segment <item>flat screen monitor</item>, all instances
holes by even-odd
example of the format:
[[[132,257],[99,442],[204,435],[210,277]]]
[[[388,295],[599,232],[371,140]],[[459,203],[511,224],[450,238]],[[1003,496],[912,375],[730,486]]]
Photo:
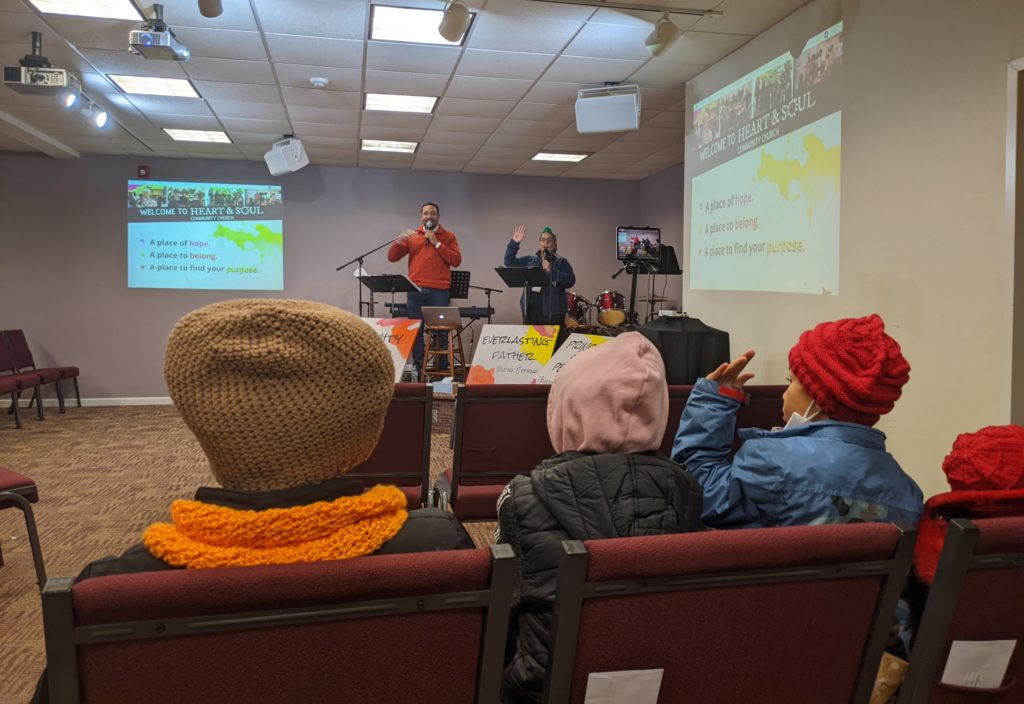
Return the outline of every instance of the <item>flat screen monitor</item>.
[[[660,228],[617,227],[616,244],[617,259],[625,261],[648,261],[657,262],[660,258],[660,243],[661,233]]]

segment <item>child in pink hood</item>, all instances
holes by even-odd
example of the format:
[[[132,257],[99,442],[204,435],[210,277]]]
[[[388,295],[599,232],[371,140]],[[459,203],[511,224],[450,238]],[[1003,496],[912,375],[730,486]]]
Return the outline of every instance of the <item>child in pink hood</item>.
[[[629,332],[576,356],[561,371],[551,389],[547,406],[548,432],[556,454],[536,467],[531,474],[515,477],[498,498],[498,542],[510,543],[521,558],[516,611],[516,651],[506,669],[503,698],[504,702],[541,702],[547,659],[558,560],[563,540],[585,540],[687,532],[701,529],[702,494],[699,484],[679,464],[657,454],[667,423],[669,403],[665,367],[658,351],[641,333]]]

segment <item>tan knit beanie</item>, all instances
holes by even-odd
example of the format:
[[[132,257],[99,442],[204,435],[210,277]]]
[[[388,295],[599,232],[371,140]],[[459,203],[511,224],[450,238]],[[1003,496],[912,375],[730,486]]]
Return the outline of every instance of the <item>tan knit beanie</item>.
[[[388,350],[373,330],[357,317],[332,306],[308,301],[272,299],[241,299],[216,303],[186,314],[173,329],[168,340],[164,371],[171,397],[187,425],[197,437],[210,463],[212,473],[224,488],[245,491],[265,491],[321,482],[341,475],[367,459],[377,444],[393,390],[394,367]]]

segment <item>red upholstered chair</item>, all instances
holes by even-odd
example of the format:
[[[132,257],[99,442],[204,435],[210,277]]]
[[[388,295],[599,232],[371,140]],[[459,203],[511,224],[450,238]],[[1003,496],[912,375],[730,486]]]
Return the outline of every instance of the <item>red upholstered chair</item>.
[[[70,366],[60,367],[36,368],[33,358],[23,331],[19,329],[11,329],[0,332],[0,336],[6,339],[7,343],[15,358],[15,366],[18,371],[32,373],[38,375],[42,384],[54,383],[57,393],[60,414],[65,412],[65,404],[61,382],[66,379],[73,380],[77,403],[80,408],[82,406],[78,384],[79,368]],[[41,398],[37,393],[35,397],[41,404]]]
[[[752,427],[768,429],[782,424],[782,394],[787,387],[783,385],[749,385],[745,387],[750,396],[750,402],[737,412],[736,429]],[[669,416],[664,437],[659,451],[666,457],[670,456],[680,419],[687,400],[692,389],[692,385],[671,385],[669,389]],[[737,437],[734,443],[734,450],[740,445]]]
[[[407,495],[409,509],[415,509],[428,504],[430,485],[430,458],[433,396],[431,387],[425,384],[395,384],[395,391],[387,412],[383,431],[377,446],[366,462],[352,469],[347,476],[359,480],[367,489],[379,483],[396,485]]]
[[[438,482],[442,505],[449,502],[456,517],[465,520],[496,520],[496,498],[511,478],[518,474],[527,474],[542,460],[555,454],[549,439],[546,416],[547,400],[550,389],[549,385],[520,385],[505,384],[460,386],[457,393],[453,447],[453,465]]]
[[[247,704],[254,702],[414,702],[426,704],[456,702],[497,703],[517,559],[504,544],[491,549],[413,553],[304,564],[150,572],[87,579],[75,584],[68,578],[50,579],[42,594],[50,700],[53,704],[138,702],[176,704],[187,701]]]
[[[907,675],[900,692],[899,704],[1017,703],[1024,701],[1024,552],[1024,517],[1001,517],[975,520],[957,519],[951,521],[922,620],[916,636]],[[944,685],[940,681],[953,640],[979,641],[1017,640],[1002,686],[994,689],[966,689]]]
[[[9,412],[14,415],[16,426],[19,430],[22,426],[19,409],[19,401],[21,392],[30,389],[34,390],[35,398],[39,398],[40,388],[40,377],[33,373],[17,373],[15,358],[9,346],[0,337],[0,394],[10,394],[11,400],[11,406]],[[37,408],[37,416],[39,420],[44,420],[44,415],[42,403],[38,403]]]
[[[722,531],[565,543],[560,564],[545,702],[583,703],[589,673],[663,669],[659,701],[695,704],[727,704],[755,702],[867,703],[910,562],[914,533],[890,524],[867,523]]]
[[[0,467],[0,510],[8,508],[15,508],[22,511],[26,524],[26,528],[37,578],[38,585],[42,588],[46,581],[45,569],[33,512],[30,504],[38,502],[38,491],[35,482],[27,477],[7,468]],[[2,552],[0,552],[0,565],[4,564]]]

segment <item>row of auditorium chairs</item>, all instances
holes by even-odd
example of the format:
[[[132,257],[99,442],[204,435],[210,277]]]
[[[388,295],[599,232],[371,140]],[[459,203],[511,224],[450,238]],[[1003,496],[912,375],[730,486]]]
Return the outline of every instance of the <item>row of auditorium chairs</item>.
[[[381,556],[307,564],[170,571],[100,577],[76,583],[66,577],[48,580],[42,594],[50,699],[55,704],[143,701],[153,704],[187,701],[248,702],[344,701],[349,702],[498,703],[517,559],[506,544],[488,549]],[[909,569],[915,534],[891,524],[874,523],[723,531],[562,543],[545,703],[583,703],[591,673],[662,669],[659,703],[799,702],[867,704],[901,588]],[[937,683],[952,641],[1024,639],[1024,517],[953,521],[900,698],[900,704],[1023,701],[1024,654],[1018,646],[1001,689],[964,691]]]
[[[380,482],[397,485],[406,493],[410,508],[433,504],[450,507],[460,520],[496,520],[496,497],[513,476],[530,472],[539,462],[555,454],[548,435],[546,409],[550,385],[482,385],[460,386],[457,393],[452,443],[453,461],[432,492],[430,481],[430,456],[432,405],[432,388],[423,384],[397,384],[379,444],[369,459],[348,474],[368,486]],[[739,410],[736,428],[753,427],[768,428],[781,424],[783,386],[746,386],[752,401]],[[693,386],[669,386],[670,409],[660,452],[669,456],[681,414]]]
[[[30,405],[34,402],[36,406],[37,417],[40,421],[45,419],[41,393],[41,387],[52,383],[55,387],[60,413],[65,413],[66,406],[61,382],[68,379],[73,380],[78,407],[82,405],[78,384],[79,368],[71,366],[37,368],[23,331],[19,329],[0,330],[0,394],[9,394],[11,399],[11,412],[14,416],[16,429],[22,427],[19,409],[19,400],[22,393],[31,390],[33,395]]]

